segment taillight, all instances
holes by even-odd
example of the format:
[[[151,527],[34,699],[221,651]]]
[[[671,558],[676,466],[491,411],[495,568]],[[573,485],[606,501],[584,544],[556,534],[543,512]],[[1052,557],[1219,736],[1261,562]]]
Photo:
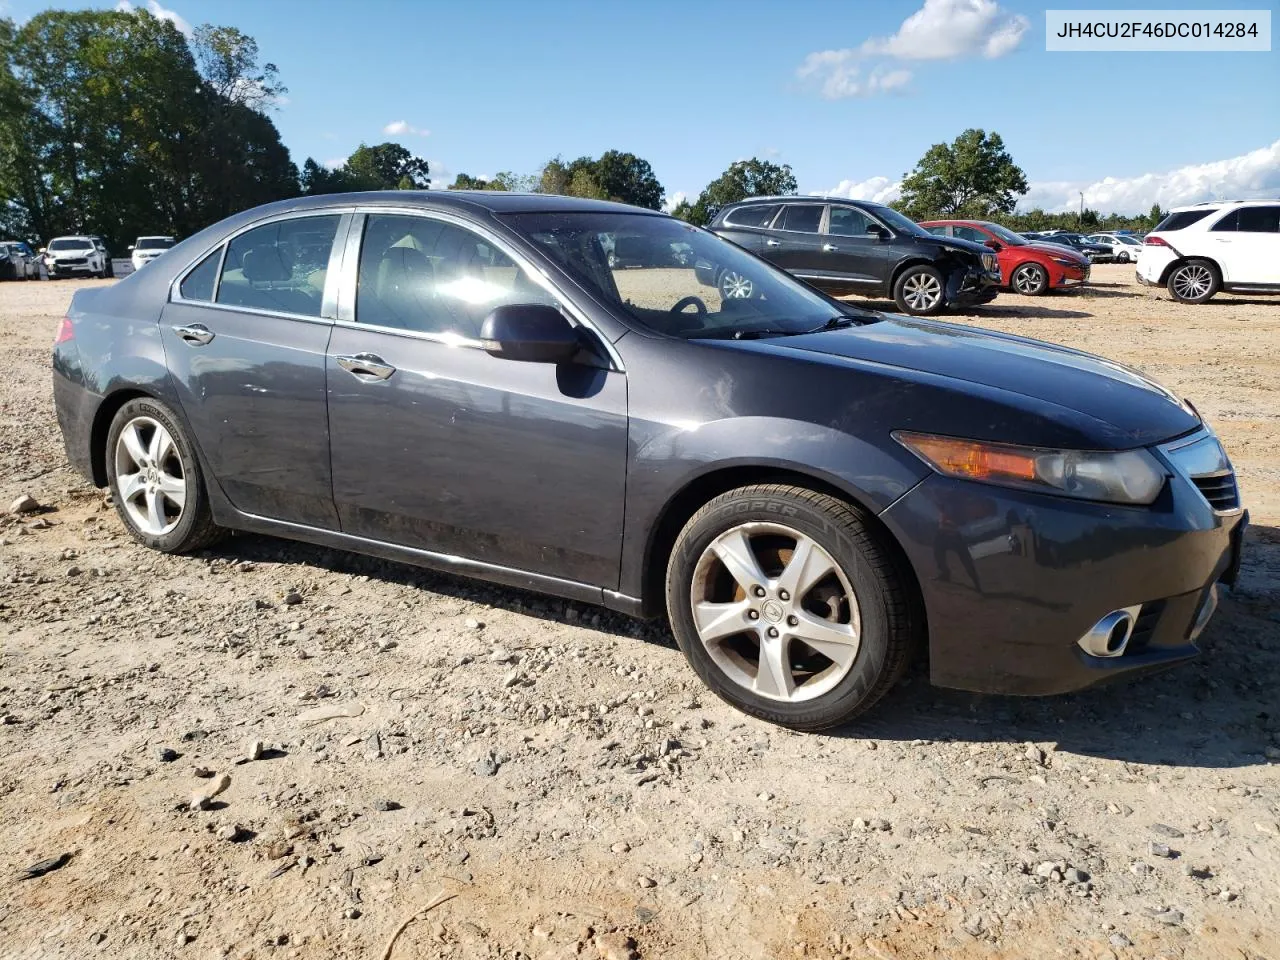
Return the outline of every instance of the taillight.
[[[1157,246],[1163,246],[1168,247],[1169,245],[1163,238],[1156,236],[1149,236],[1144,239],[1144,245]]]
[[[69,318],[65,317],[61,320],[54,342],[55,346],[70,341],[74,338],[74,330],[73,325]]]

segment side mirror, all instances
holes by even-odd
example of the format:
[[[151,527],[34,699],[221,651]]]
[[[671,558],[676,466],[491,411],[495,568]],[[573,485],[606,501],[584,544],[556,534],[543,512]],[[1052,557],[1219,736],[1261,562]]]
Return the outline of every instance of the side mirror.
[[[40,247],[39,250],[39,254],[43,254],[47,253],[47,248],[45,247]]]
[[[135,246],[133,245],[129,245],[127,249],[128,249],[129,252],[133,252],[135,250]]]
[[[866,234],[878,240],[883,240],[887,238],[887,232],[884,228],[877,224],[872,223],[867,225]]]
[[[571,360],[579,351],[581,344],[577,330],[557,308],[543,304],[510,304],[497,307],[485,318],[481,326],[480,338],[486,351],[493,356],[518,361],[559,364]]]
[[[1003,249],[1003,245],[996,239],[989,239],[984,241],[984,245],[996,252],[998,252]]]

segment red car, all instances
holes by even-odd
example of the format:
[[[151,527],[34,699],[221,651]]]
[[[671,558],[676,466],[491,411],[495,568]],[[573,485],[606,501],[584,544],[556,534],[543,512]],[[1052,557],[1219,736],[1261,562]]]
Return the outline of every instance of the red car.
[[[1033,242],[998,224],[984,221],[958,220],[935,220],[920,223],[923,228],[936,235],[949,236],[985,244],[996,251],[1000,267],[1002,287],[1017,293],[1030,296],[1042,295],[1053,289],[1081,285],[1089,279],[1090,263],[1086,257],[1067,247],[1041,241]]]

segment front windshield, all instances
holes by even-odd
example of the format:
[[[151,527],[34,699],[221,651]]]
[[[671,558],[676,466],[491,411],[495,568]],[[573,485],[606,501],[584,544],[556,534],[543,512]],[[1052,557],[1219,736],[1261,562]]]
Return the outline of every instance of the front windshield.
[[[175,242],[172,238],[162,237],[143,237],[138,240],[135,246],[136,250],[158,250],[167,249],[173,246]]]
[[[1023,237],[1004,227],[998,224],[987,222],[983,222],[983,227],[998,238],[1002,242],[1010,246],[1017,246],[1028,245],[1028,241]]]
[[[505,215],[503,219],[590,292],[648,328],[661,333],[690,339],[786,335],[815,330],[838,316],[871,317],[855,308],[837,304],[715,235],[672,218],[642,214],[595,212],[591,213],[522,213]]]
[[[92,249],[92,244],[89,240],[71,239],[56,239],[49,243],[48,249],[51,251],[66,251],[88,249]]]
[[[898,232],[916,236],[932,236],[927,230],[894,209],[890,207],[878,204],[866,204],[866,209]]]

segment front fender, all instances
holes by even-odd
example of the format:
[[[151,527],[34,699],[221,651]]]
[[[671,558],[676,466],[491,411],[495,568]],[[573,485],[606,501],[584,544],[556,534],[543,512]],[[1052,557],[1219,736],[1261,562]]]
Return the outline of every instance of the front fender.
[[[850,434],[814,423],[763,416],[745,416],[700,423],[661,423],[632,420],[631,453],[628,475],[620,592],[642,598],[647,565],[653,543],[671,506],[682,501],[681,494],[716,474],[748,476],[752,473],[784,472],[808,477],[839,490],[851,501],[876,514],[884,510],[916,484],[928,471],[924,464],[904,452],[898,457]]]

